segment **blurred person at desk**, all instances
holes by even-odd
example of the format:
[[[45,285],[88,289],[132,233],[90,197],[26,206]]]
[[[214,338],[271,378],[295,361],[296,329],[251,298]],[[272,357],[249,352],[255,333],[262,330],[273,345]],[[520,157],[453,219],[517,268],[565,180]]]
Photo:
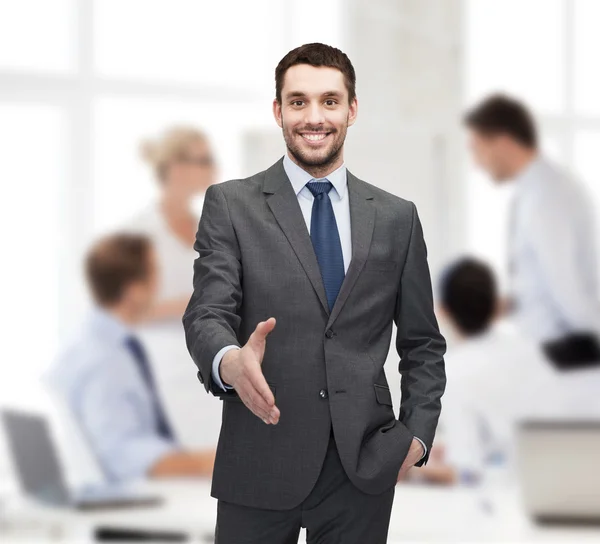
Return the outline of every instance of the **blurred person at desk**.
[[[576,368],[600,363],[600,308],[593,201],[583,186],[574,180],[561,168],[547,159],[539,149],[535,122],[526,107],[515,99],[502,95],[493,95],[467,113],[464,121],[470,132],[470,147],[476,162],[498,183],[514,182],[514,192],[509,221],[509,260],[512,297],[508,304],[523,332],[541,344],[546,355],[558,368]]]
[[[206,189],[216,181],[215,159],[208,138],[199,130],[186,126],[175,126],[166,130],[158,138],[145,140],[141,146],[142,157],[151,167],[159,188],[159,198],[141,210],[124,226],[122,230],[143,234],[150,238],[154,247],[160,273],[156,297],[141,317],[139,333],[151,356],[155,371],[165,394],[164,400],[172,416],[173,424],[185,443],[199,447],[212,447],[217,441],[219,428],[216,423],[220,415],[212,403],[203,402],[198,393],[197,382],[190,374],[190,357],[185,345],[185,338],[181,319],[192,292],[192,270],[189,264],[196,256],[193,245]],[[198,414],[191,416],[188,406],[203,403]]]
[[[446,369],[448,380],[440,423],[440,431],[432,448],[432,462],[428,465],[408,472],[408,479],[447,484],[469,484],[480,480],[487,463],[496,463],[509,471],[514,465],[514,428],[519,419],[526,417],[555,415],[561,411],[555,371],[545,363],[540,348],[520,335],[506,322],[500,321],[501,312],[495,277],[490,267],[483,262],[472,258],[462,258],[448,267],[442,276],[440,291],[441,302],[437,312],[440,319],[448,323],[456,337],[456,344],[449,348],[446,357]]]
[[[88,254],[86,261],[86,276],[96,304],[73,343],[62,353],[47,376],[50,385],[66,403],[108,480],[125,481],[141,477],[210,476],[214,461],[214,451],[187,452],[180,446],[162,403],[145,350],[133,330],[154,300],[158,278],[156,256],[149,239],[140,235],[115,234],[98,241]]]

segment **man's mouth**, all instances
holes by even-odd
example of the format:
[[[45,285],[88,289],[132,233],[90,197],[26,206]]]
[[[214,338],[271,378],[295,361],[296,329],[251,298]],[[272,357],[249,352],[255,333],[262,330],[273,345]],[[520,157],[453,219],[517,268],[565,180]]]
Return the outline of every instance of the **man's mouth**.
[[[314,133],[316,132],[303,132],[305,133],[300,133],[300,134],[304,140],[309,142],[312,143],[318,143],[324,141],[326,138],[330,133],[322,132]]]

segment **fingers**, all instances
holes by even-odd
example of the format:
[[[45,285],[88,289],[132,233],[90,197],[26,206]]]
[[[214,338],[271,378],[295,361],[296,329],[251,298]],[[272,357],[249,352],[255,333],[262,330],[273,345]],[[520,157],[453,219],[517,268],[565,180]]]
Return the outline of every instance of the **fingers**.
[[[257,400],[257,402],[262,404],[268,412],[274,404],[275,401],[274,396],[262,373],[258,372],[250,375],[250,381],[254,390],[255,390],[259,397]]]
[[[251,394],[253,403],[260,411],[262,413],[267,415],[267,419],[271,422],[277,422],[279,418],[279,411],[275,406],[275,401],[274,396],[262,373],[257,373],[251,376],[251,382],[253,390]]]
[[[262,419],[265,423],[269,424],[274,423],[278,421],[278,417],[276,418],[274,414],[272,416],[272,409],[266,409],[264,401],[261,396],[254,393],[249,395],[243,400],[247,407],[258,417]]]
[[[280,415],[279,409],[275,406],[268,408],[261,396],[256,394],[250,394],[246,399],[242,399],[246,405],[255,415],[263,420],[267,424],[278,424]]]
[[[258,372],[250,377],[238,390],[238,394],[244,403],[256,416],[261,418],[266,424],[274,424],[278,423],[280,415],[279,409],[275,405],[275,400],[273,394],[262,373]]]

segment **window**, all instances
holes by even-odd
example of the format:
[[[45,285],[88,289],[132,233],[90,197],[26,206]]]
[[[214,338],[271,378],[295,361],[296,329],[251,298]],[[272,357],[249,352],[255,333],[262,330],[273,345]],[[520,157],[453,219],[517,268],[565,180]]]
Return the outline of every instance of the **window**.
[[[470,106],[490,92],[504,91],[522,99],[530,106],[536,116],[541,134],[541,146],[545,153],[567,167],[589,187],[600,210],[600,192],[597,187],[600,174],[597,158],[597,150],[600,143],[600,80],[595,53],[600,45],[600,35],[595,27],[600,13],[600,4],[594,0],[469,0],[466,4],[465,105]],[[507,199],[511,189],[499,190],[484,176],[476,171],[468,161],[468,250],[489,260],[499,272],[501,285],[506,282],[506,259]]]
[[[3,195],[0,199],[0,216],[2,220],[0,239],[3,254],[2,281],[0,287],[2,339],[2,369],[11,379],[0,378],[0,396],[4,401],[17,400],[24,385],[46,365],[57,348],[59,327],[59,304],[61,261],[65,249],[61,233],[61,213],[63,209],[61,185],[67,169],[66,130],[64,112],[54,106],[39,104],[0,102],[0,147],[2,154]]]
[[[595,180],[600,180],[600,163],[598,155],[600,148],[600,126],[596,129],[581,129],[576,132],[574,144],[574,161],[585,180],[593,180],[597,183],[588,183],[590,190],[595,202],[600,203],[600,184]]]
[[[0,2],[0,69],[33,70],[43,72],[65,73],[73,70],[75,63],[75,52],[73,46],[75,34],[75,0],[22,0],[16,1],[5,0]]]
[[[94,56],[99,76],[128,79],[203,85],[217,89],[229,88],[240,93],[240,98],[252,92],[271,93],[274,68],[282,55],[284,27],[281,23],[284,3],[277,0],[254,0],[250,3],[233,0],[220,0],[216,2],[201,2],[194,0],[101,0],[94,3]]]
[[[467,48],[465,57],[467,65],[467,98],[469,103],[492,90],[503,90],[517,95],[541,112],[559,113],[563,110],[566,91],[564,83],[566,75],[564,58],[566,53],[565,48],[566,30],[564,26],[565,14],[565,1],[558,0],[468,0],[467,5]]]
[[[600,47],[600,35],[597,24],[600,19],[600,3],[595,0],[577,0],[574,6],[574,25],[573,40],[574,56],[573,60],[574,82],[574,108],[578,114],[600,116],[600,73],[598,69],[598,57],[597,53]]]

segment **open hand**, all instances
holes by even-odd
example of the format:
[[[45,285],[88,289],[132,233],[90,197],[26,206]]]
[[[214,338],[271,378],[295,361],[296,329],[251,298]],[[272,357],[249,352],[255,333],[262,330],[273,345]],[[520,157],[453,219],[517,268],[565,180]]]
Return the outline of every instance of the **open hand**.
[[[254,414],[262,419],[267,424],[278,424],[280,413],[276,406],[273,394],[264,377],[261,367],[264,355],[267,335],[275,328],[276,319],[272,317],[259,323],[245,345],[241,349],[228,351],[221,362],[219,371],[222,380],[233,387],[242,401]]]

